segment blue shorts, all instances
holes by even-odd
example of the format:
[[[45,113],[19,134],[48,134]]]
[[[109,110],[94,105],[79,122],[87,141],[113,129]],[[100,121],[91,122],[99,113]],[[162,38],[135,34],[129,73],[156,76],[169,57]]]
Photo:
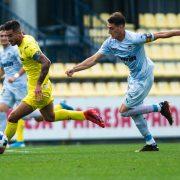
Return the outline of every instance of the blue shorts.
[[[7,105],[8,107],[13,108],[13,106],[19,104],[24,97],[25,97],[27,93],[27,89],[24,87],[19,88],[15,88],[11,89],[3,87],[2,91],[0,95],[0,103],[3,103]]]
[[[154,77],[153,74],[150,74],[146,79],[140,80],[132,79],[131,76],[128,80],[128,89],[125,97],[124,104],[127,106],[125,107],[131,108],[137,106],[141,104],[143,104],[144,99],[146,98],[149,92],[150,91],[154,81]]]

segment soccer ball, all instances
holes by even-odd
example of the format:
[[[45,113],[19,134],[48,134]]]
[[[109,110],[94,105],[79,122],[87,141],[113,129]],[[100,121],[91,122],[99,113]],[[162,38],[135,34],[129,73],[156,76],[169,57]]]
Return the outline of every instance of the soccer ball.
[[[6,135],[1,131],[0,132],[0,154],[3,154],[5,150],[6,146],[8,142]]]

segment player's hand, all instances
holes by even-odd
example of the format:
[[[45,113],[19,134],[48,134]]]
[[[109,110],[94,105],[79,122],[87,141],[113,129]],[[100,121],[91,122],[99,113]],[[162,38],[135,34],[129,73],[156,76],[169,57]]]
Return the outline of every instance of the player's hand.
[[[41,85],[36,85],[35,94],[36,99],[37,101],[41,101],[43,98],[42,90]]]
[[[71,70],[67,70],[65,73],[68,77],[72,77],[74,73],[75,73],[73,69],[69,69]]]
[[[9,83],[13,83],[16,79],[15,77],[9,77],[8,81]]]

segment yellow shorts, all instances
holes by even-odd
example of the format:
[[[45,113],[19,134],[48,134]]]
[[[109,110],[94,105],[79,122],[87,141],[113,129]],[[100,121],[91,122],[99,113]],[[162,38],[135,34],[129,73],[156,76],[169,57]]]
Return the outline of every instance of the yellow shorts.
[[[38,101],[35,96],[35,86],[28,86],[28,93],[27,95],[22,101],[31,106],[34,110],[37,109],[41,109],[48,105],[48,104],[54,100],[52,94],[52,85],[50,81],[46,82],[48,83],[42,85],[42,92],[43,96],[42,100]]]

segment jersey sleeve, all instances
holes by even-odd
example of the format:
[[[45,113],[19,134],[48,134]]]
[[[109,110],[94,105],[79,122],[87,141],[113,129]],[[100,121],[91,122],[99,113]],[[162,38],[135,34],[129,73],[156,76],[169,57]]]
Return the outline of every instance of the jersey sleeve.
[[[154,35],[153,33],[135,33],[135,34],[133,38],[135,44],[139,44],[151,42],[155,40]]]
[[[34,59],[34,56],[35,54],[40,52],[40,49],[38,43],[36,41],[32,41],[26,44],[28,45],[24,47],[24,52],[25,50],[26,57],[31,58],[35,60],[37,59]]]
[[[111,53],[111,52],[108,39],[104,41],[97,53],[99,53],[105,55],[110,55]]]

